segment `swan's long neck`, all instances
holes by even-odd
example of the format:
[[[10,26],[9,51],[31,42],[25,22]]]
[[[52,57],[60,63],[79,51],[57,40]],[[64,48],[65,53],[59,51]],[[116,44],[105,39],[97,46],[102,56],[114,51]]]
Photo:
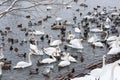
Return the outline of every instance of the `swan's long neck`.
[[[105,36],[104,40],[107,40],[108,36],[109,36],[108,33],[109,32],[106,32],[106,36]]]
[[[106,59],[105,61],[106,56],[104,54],[103,56],[103,62],[102,67],[106,66],[105,65],[105,63]]]
[[[0,64],[0,75],[2,75],[2,66]]]
[[[101,23],[101,30],[103,30],[103,25]]]
[[[115,64],[117,63],[113,64],[111,72],[111,76],[110,74],[111,78],[109,79],[114,80],[114,70],[117,64]]]
[[[0,52],[0,56],[3,56],[3,49],[1,47]]]
[[[57,59],[53,56],[52,55],[53,60],[55,60]]]
[[[31,56],[30,58],[31,54],[30,52],[28,55],[28,63],[29,63],[33,62],[31,60]]]

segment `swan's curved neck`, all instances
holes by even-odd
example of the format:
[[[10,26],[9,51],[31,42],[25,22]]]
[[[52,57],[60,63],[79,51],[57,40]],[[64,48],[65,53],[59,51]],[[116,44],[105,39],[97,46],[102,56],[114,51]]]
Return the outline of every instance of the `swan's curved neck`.
[[[33,62],[31,60],[31,53],[29,53],[28,56],[28,63],[29,63]]]
[[[0,56],[3,56],[3,49],[1,47],[0,52]]]
[[[2,75],[2,66],[0,64],[0,75]]]
[[[103,25],[101,23],[101,30],[103,30]]]
[[[104,41],[105,40],[107,40],[108,36],[109,36],[107,31],[106,34]]]
[[[115,64],[117,63],[113,64],[111,72],[111,76],[110,74],[111,78],[109,79],[114,80],[114,70],[117,64]]]
[[[103,56],[103,62],[102,67],[106,66],[105,65],[105,63],[106,59],[105,61],[106,56],[104,54]]]

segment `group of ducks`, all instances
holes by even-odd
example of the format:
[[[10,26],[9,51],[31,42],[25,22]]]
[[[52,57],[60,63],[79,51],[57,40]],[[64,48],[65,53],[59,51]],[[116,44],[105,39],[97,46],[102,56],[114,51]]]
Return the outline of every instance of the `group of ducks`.
[[[109,36],[109,32],[112,27],[111,24],[113,24],[118,27],[118,25],[113,22],[118,17],[119,19],[119,13],[114,11],[109,14],[104,10],[101,12],[99,12],[96,10],[100,8],[96,8],[94,12],[90,12],[90,15],[84,16],[83,19],[78,26],[75,25],[76,23],[77,18],[75,17],[73,18],[74,22],[73,23],[68,21],[64,21],[65,25],[68,25],[74,27],[71,29],[74,29],[74,32],[80,34],[81,36],[80,38],[76,38],[76,35],[68,31],[67,33],[66,42],[65,46],[69,47],[80,50],[84,50],[84,47],[82,41],[87,41],[91,46],[92,44],[94,49],[94,47],[98,47],[102,48],[105,47],[106,44],[109,45],[109,49],[110,49],[108,53],[106,54],[118,54],[120,51],[120,37],[118,36]],[[12,67],[15,69],[24,68],[32,66],[32,64],[31,55],[35,55],[40,56],[46,55],[50,57],[46,58],[43,59],[38,61],[38,65],[49,64],[55,63],[56,62],[60,60],[62,60],[58,63],[58,67],[65,67],[70,65],[72,61],[73,62],[76,63],[78,62],[75,58],[71,56],[71,54],[67,52],[61,51],[60,46],[62,43],[63,45],[63,41],[59,39],[55,40],[53,40],[52,36],[50,36],[50,40],[49,45],[50,47],[45,48],[41,48],[41,49],[38,47],[37,40],[36,40],[34,35],[38,36],[43,36],[47,34],[44,31],[45,27],[43,25],[40,30],[34,30],[30,32],[29,31],[26,35],[32,34],[30,45],[29,53],[27,54],[28,56],[27,61],[22,61],[18,62],[15,66]],[[97,33],[103,33],[103,32],[105,33],[105,37],[104,38],[102,42],[102,40],[98,38]],[[89,74],[93,75],[97,74],[101,72],[102,68],[94,70]],[[58,18],[60,17],[56,18],[57,26],[60,26],[62,23],[62,18]],[[3,48],[2,46],[0,49],[0,60],[2,60],[4,58],[3,51],[2,52]],[[4,62],[0,62],[0,75],[2,75],[2,67],[4,64]],[[34,73],[37,74],[38,72],[38,68],[34,71],[36,72],[32,71],[31,70],[30,74]],[[105,56],[103,56],[103,68],[105,64]],[[49,6],[48,5],[47,10],[51,10],[53,8]],[[114,16],[110,18],[105,16],[107,16],[107,15],[111,15]],[[68,5],[67,8],[68,9],[72,8],[72,6]],[[106,19],[104,20],[99,20],[99,18],[103,18],[102,17]],[[95,33],[90,37],[89,33]],[[97,22],[101,22],[102,21],[105,23],[103,24]],[[29,26],[30,26],[32,22],[30,20]],[[104,28],[108,30],[106,30],[102,29]],[[51,67],[49,67],[48,72]],[[20,27],[21,27],[21,25],[17,26]],[[28,18],[31,16],[27,16]],[[92,26],[90,25],[88,24],[92,24]],[[41,22],[38,23],[42,24]],[[41,37],[42,40],[43,37]],[[103,44],[104,42],[105,44],[105,45]],[[88,77],[87,80],[89,80]],[[88,37],[85,36],[87,35]],[[16,51],[17,53],[17,48]],[[95,27],[96,26],[98,27]],[[85,39],[86,38],[88,39]]]

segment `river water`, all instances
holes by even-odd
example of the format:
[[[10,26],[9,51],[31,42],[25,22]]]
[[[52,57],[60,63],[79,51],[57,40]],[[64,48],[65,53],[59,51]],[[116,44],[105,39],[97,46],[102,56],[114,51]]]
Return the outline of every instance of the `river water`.
[[[9,13],[0,19],[0,30],[5,31],[5,27],[10,27],[12,32],[8,34],[8,35],[4,37],[5,39],[4,41],[0,40],[0,43],[4,42],[5,44],[3,53],[7,59],[12,61],[11,67],[15,66],[17,62],[24,60],[27,60],[23,58],[17,56],[18,53],[28,53],[29,51],[29,43],[26,43],[22,46],[19,45],[20,42],[24,40],[26,40],[28,41],[30,36],[27,37],[23,34],[25,34],[25,32],[20,30],[21,29],[17,28],[17,25],[22,24],[23,26],[23,28],[31,29],[40,29],[40,26],[36,26],[28,27],[28,22],[30,21],[34,22],[33,23],[43,19],[44,18],[48,15],[52,16],[52,18],[48,19],[49,20],[43,22],[43,24],[45,27],[45,33],[48,34],[53,35],[54,39],[58,39],[58,37],[56,36],[60,35],[60,31],[58,30],[51,30],[51,25],[55,22],[55,18],[60,17],[64,20],[62,21],[67,20],[72,21],[73,17],[76,16],[77,16],[77,23],[80,22],[80,21],[84,15],[86,15],[88,11],[93,11],[93,8],[97,6],[97,5],[101,6],[101,11],[105,6],[108,10],[110,6],[111,7],[115,7],[116,6],[119,10],[120,6],[119,7],[120,0],[78,0],[78,3],[72,2],[69,4],[73,7],[70,9],[66,9],[66,7],[61,5],[50,5],[53,9],[49,11],[46,10],[47,5],[43,5],[32,8],[28,10],[19,10],[13,11]],[[105,48],[107,47],[101,48],[96,48],[94,52],[96,53],[93,53],[93,51],[89,44],[84,41],[83,42],[84,49],[83,52],[79,52],[79,51],[74,49],[68,48],[67,52],[70,52],[70,54],[77,55],[78,57],[78,63],[70,63],[72,64],[68,67],[64,68],[59,71],[58,69],[58,65],[59,61],[55,63],[53,63],[54,67],[50,74],[50,78],[48,78],[46,79],[42,74],[42,73],[47,65],[45,65],[38,67],[39,69],[39,74],[35,75],[29,75],[29,70],[37,68],[36,64],[37,60],[41,60],[48,56],[33,56],[31,57],[33,64],[31,67],[23,69],[13,70],[14,69],[3,71],[3,76],[2,74],[1,80],[46,80],[54,80],[53,78],[60,74],[64,73],[73,68],[75,68],[76,71],[85,69],[86,65],[96,60],[102,59],[102,55],[107,53],[109,51]],[[40,39],[40,36],[36,36],[36,38],[39,42],[39,48],[46,47],[48,47],[47,40],[43,40],[45,41],[43,43]],[[18,2],[20,3],[16,5],[20,7],[25,7],[31,5],[30,3],[26,2]],[[15,44],[8,43],[8,38],[10,38],[19,39],[19,43],[15,43]],[[70,30],[72,33],[77,35],[76,38],[79,38],[79,35],[75,33],[74,32],[72,27],[71,26],[67,26],[67,30]],[[19,49],[18,52],[12,51],[9,50],[9,49],[12,44],[13,48],[17,48]],[[57,3],[65,2],[66,3],[70,1],[71,0],[56,0],[56,4]],[[84,2],[89,6],[87,8],[81,7],[79,5]],[[3,7],[5,10],[7,6],[8,7],[11,2],[10,2],[5,6],[0,6],[2,8],[0,9],[1,11]],[[84,58],[84,62],[82,63],[80,62],[80,58],[81,54]],[[30,19],[24,17],[28,15],[32,16],[30,18]],[[79,17],[80,12],[83,13],[83,16]],[[78,11],[77,13],[76,9],[80,9],[79,13]],[[63,46],[60,46],[63,51]],[[2,36],[0,36],[1,40],[2,38]],[[32,0],[34,1],[36,0]]]

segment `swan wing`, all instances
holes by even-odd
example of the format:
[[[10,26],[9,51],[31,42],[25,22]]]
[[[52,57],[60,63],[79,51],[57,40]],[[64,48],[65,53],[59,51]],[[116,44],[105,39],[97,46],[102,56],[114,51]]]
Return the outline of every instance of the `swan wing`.
[[[22,61],[18,62],[16,66],[13,67],[15,68],[24,68],[30,66],[28,62],[27,62]]]
[[[61,40],[56,40],[52,42],[51,41],[50,46],[56,46],[62,44]]]
[[[61,61],[58,65],[58,66],[63,67],[70,65],[70,61]]]

